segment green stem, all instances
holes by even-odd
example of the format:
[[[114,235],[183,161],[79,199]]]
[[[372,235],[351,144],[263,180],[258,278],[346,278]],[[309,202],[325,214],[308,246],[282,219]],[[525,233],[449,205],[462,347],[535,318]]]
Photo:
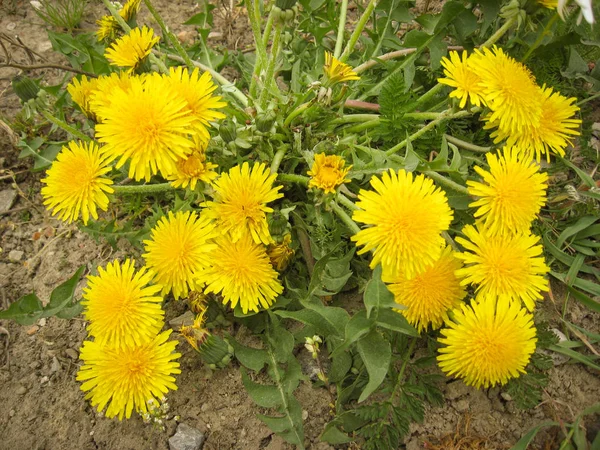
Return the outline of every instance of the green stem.
[[[268,62],[263,90],[261,93],[259,103],[262,110],[265,110],[268,104],[268,96],[271,91],[273,86],[276,86],[274,79],[276,63],[281,49],[281,37],[284,26],[284,23],[278,21],[276,24],[272,47],[270,57]]]
[[[480,48],[490,47],[494,44],[513,26],[517,19],[516,15],[506,21],[503,26],[496,31],[485,43],[480,46]]]
[[[465,195],[469,195],[468,189],[466,187],[459,184],[451,180],[436,172],[432,171],[424,171],[422,173],[431,178],[440,184],[452,189],[460,193]]]
[[[408,48],[387,53],[373,59],[371,59],[353,69],[355,73],[359,74],[368,69],[378,64],[382,61],[390,60],[406,56],[418,51],[418,48]]]
[[[302,104],[290,113],[286,119],[285,120],[283,125],[284,127],[288,127],[295,118],[301,114],[307,109],[315,102],[311,101]]]
[[[127,33],[131,32],[131,28],[124,19],[120,16],[118,12],[111,2],[108,0],[102,0],[105,6],[116,20],[120,27]]]
[[[114,190],[116,194],[126,195],[137,194],[148,194],[164,192],[174,190],[173,186],[169,183],[161,183],[159,184],[135,185],[115,185],[111,186]]]
[[[194,65],[187,52],[183,48],[180,43],[176,36],[171,33],[160,15],[156,10],[152,4],[150,0],[144,0],[144,2],[149,11],[160,27],[164,37],[168,40],[175,49],[179,55],[183,59],[190,70],[194,70]]]
[[[277,173],[277,172],[285,154],[287,152],[288,146],[284,146],[278,150],[274,156],[270,169],[271,173]]]
[[[280,173],[277,178],[279,180],[277,181],[295,183],[300,184],[307,187],[310,179],[307,177],[302,175],[294,174],[290,174]]]
[[[344,32],[345,30],[346,20],[348,5],[348,0],[342,0],[341,7],[339,13],[340,14],[339,19],[338,28],[334,53],[334,58],[339,58],[342,50]]]
[[[403,361],[394,389],[390,397],[390,401],[392,404],[398,392],[402,382],[406,368],[417,341],[417,338],[413,337],[409,346],[406,356]]]
[[[576,103],[576,106],[580,106],[588,102],[596,99],[600,97],[600,92],[597,92],[597,93],[591,96]]]
[[[381,119],[377,118],[376,119],[366,122],[361,123],[344,129],[345,132],[350,133],[359,133],[366,130],[370,129],[375,128],[380,125],[380,120]]]
[[[265,48],[265,52],[268,45],[272,29],[274,18],[274,9],[272,6],[267,20],[265,27],[262,38],[263,47]]]
[[[45,117],[49,121],[55,125],[62,129],[68,133],[82,140],[87,142],[93,140],[91,138],[65,122],[57,118],[45,110],[41,109],[37,111],[39,111],[41,115]]]
[[[484,147],[473,144],[462,140],[447,134],[444,135],[447,141],[457,146],[470,151],[480,153],[486,153],[493,150],[493,147]]]
[[[414,105],[414,109],[416,109],[420,106],[425,104],[435,96],[442,90],[444,89],[444,85],[439,83],[432,88],[416,100],[415,104]]]
[[[349,199],[343,194],[342,193],[338,193],[337,198],[338,202],[344,206],[348,209],[353,211],[356,210],[360,209],[356,204]]]
[[[379,119],[381,117],[377,114],[353,114],[349,115],[345,115],[339,118],[333,120],[331,123],[335,125],[341,124],[354,123],[358,123],[367,122],[375,119]]]
[[[382,31],[378,33],[379,37],[378,41],[370,56],[371,58],[379,52],[384,40],[387,35],[387,31],[390,25],[393,15],[394,10],[396,7],[396,0],[392,0],[390,5],[390,9],[388,10],[386,22]]]
[[[266,45],[263,47],[263,37],[261,33],[260,16],[256,10],[258,5],[257,0],[245,0],[248,17],[251,27],[256,47],[256,60],[252,76],[250,88],[250,94],[254,97],[256,96],[257,84],[261,72],[264,65],[267,60]]]
[[[393,154],[404,148],[408,143],[418,138],[445,120],[455,119],[468,116],[472,114],[470,111],[463,110],[452,114],[451,110],[447,110],[439,115],[437,119],[432,121],[400,143],[386,151],[386,155],[388,156]]]
[[[524,63],[528,60],[531,55],[539,46],[542,42],[545,37],[551,34],[550,29],[558,19],[559,17],[558,13],[555,13],[538,36],[536,40],[533,44],[528,50],[522,59],[522,63]]]
[[[370,1],[355,27],[350,39],[345,48],[339,59],[341,62],[345,62],[348,58],[352,52],[356,43],[360,37],[376,5],[378,0],[370,0]],[[337,47],[337,41],[336,44]]]
[[[360,228],[340,206],[334,201],[329,204],[332,209],[353,234],[360,232]]]

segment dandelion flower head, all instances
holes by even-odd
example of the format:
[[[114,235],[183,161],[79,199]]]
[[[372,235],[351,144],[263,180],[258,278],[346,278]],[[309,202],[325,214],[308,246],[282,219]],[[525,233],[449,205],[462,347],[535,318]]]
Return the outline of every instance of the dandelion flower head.
[[[74,77],[67,86],[67,90],[71,96],[72,100],[79,106],[81,110],[86,116],[86,117],[94,119],[95,115],[92,110],[90,102],[93,94],[96,91],[98,84],[97,78],[88,79],[84,74],[80,80]]]
[[[336,188],[342,184],[350,182],[350,179],[346,178],[347,175],[352,166],[345,167],[345,160],[341,157],[337,155],[327,155],[324,153],[315,154],[315,159],[310,171],[308,171],[308,175],[311,176],[308,186],[317,188],[321,190],[325,193],[335,193]]]
[[[469,240],[457,236],[456,241],[464,247],[465,251],[461,253],[456,253],[456,257],[463,261],[466,266],[455,273],[462,279],[461,284],[477,284],[477,298],[487,297],[500,298],[508,298],[522,301],[530,312],[535,308],[535,301],[543,299],[541,292],[548,290],[548,282],[544,277],[549,270],[544,261],[542,247],[539,243],[539,237],[526,232],[512,234],[492,235],[486,227],[468,225],[463,229],[463,233]]]
[[[159,41],[160,37],[154,37],[154,30],[145,26],[141,28],[134,28],[126,35],[118,39],[112,44],[110,48],[106,50],[105,55],[111,65],[135,70],[150,53],[155,44]]]
[[[462,54],[462,59],[458,52],[452,50],[447,57],[442,58],[441,63],[444,68],[444,74],[447,78],[439,78],[438,82],[452,87],[455,89],[450,93],[450,97],[454,97],[460,100],[459,108],[464,108],[469,99],[472,105],[480,106],[482,102],[483,87],[481,84],[481,79],[476,72],[470,65],[466,50]]]
[[[283,288],[277,277],[277,273],[273,268],[263,245],[255,243],[249,235],[244,235],[234,242],[229,236],[223,235],[216,240],[216,247],[211,253],[212,265],[201,273],[201,281],[206,284],[205,293],[222,294],[224,304],[230,303],[233,309],[239,303],[244,315],[249,311],[258,312],[259,306],[266,309],[270,307],[282,292]]]
[[[403,273],[389,279],[383,278],[388,284],[388,288],[394,295],[396,303],[406,308],[397,311],[405,316],[410,324],[416,327],[419,332],[426,329],[430,326],[434,329],[439,329],[448,317],[447,311],[457,307],[465,296],[465,291],[455,273],[463,264],[454,256],[451,247],[446,247],[442,252],[440,258],[431,265],[411,278],[406,277]]]
[[[119,11],[119,15],[127,22],[134,18],[137,13],[139,12],[142,0],[127,0],[123,7]]]
[[[360,78],[349,65],[340,61],[329,52],[325,52],[325,59],[324,72],[326,81],[324,86],[329,87],[339,83],[348,81],[359,80]]]
[[[491,170],[487,171],[477,166],[475,170],[482,178],[482,182],[472,181],[467,181],[469,195],[479,198],[468,206],[478,208],[474,215],[477,219],[482,219],[491,234],[522,232],[528,231],[532,222],[536,217],[545,202],[548,176],[539,170],[539,166],[533,162],[531,158],[521,154],[517,148],[505,147],[498,155],[490,153],[486,155]]]
[[[370,182],[373,190],[360,190],[357,205],[360,209],[353,212],[353,220],[369,225],[351,238],[359,246],[364,246],[358,254],[374,250],[371,269],[381,262],[383,272],[387,272],[392,276],[402,271],[408,278],[424,270],[439,258],[445,243],[440,233],[448,229],[453,216],[444,192],[435,186],[431,180],[421,175],[413,177],[412,173],[401,170],[397,173],[391,170],[378,177],[373,177]]]
[[[213,225],[204,215],[199,216],[196,212],[184,212],[180,211],[175,214],[169,211],[168,216],[163,216],[152,230],[150,239],[144,241],[145,251],[144,257],[149,270],[155,277],[155,283],[161,286],[163,295],[172,292],[175,299],[188,296],[188,291],[200,289],[197,276],[211,264],[210,252],[215,248],[212,242],[215,232]]]
[[[100,122],[102,119],[101,114],[102,110],[107,111],[113,111],[110,107],[112,102],[113,94],[116,90],[121,90],[126,91],[132,88],[132,83],[141,82],[142,78],[137,75],[131,74],[127,72],[120,72],[119,74],[115,73],[111,73],[110,75],[100,75],[96,80],[95,89],[91,92],[90,99],[90,109]]]
[[[84,224],[88,224],[89,218],[98,219],[97,208],[107,211],[109,200],[107,194],[115,192],[110,186],[114,182],[105,176],[111,169],[106,160],[101,154],[97,145],[93,142],[88,143],[76,141],[70,141],[67,146],[63,146],[47,173],[47,177],[41,180],[44,185],[41,190],[44,201],[44,205],[62,220],[70,223],[81,217]]]
[[[272,173],[264,163],[254,164],[251,169],[249,163],[245,162],[240,166],[235,166],[226,173],[222,174],[213,184],[215,191],[213,195],[213,201],[206,202],[206,214],[217,222],[217,226],[223,234],[230,233],[231,239],[235,242],[245,235],[250,235],[254,242],[268,244],[272,242],[266,218],[266,214],[274,210],[266,205],[284,195],[278,192],[282,186],[272,187],[277,175]]]
[[[267,248],[267,253],[272,265],[277,271],[281,272],[285,270],[289,264],[293,257],[295,253],[294,249],[290,247],[291,241],[291,236],[289,233],[284,236],[282,241],[276,244],[274,243],[270,244]]]
[[[176,188],[189,188],[193,191],[199,181],[209,184],[217,178],[218,174],[213,170],[219,167],[215,164],[207,161],[205,150],[208,143],[195,135],[194,140],[195,145],[192,153],[177,161],[176,166],[176,171],[166,178],[171,181],[172,186]]]
[[[96,21],[98,28],[96,32],[97,39],[100,43],[100,41],[112,42],[116,37],[119,30],[119,25],[117,21],[113,16],[109,15],[105,15]]]
[[[177,390],[175,375],[180,373],[178,359],[182,355],[174,351],[178,341],[167,341],[172,329],[159,334],[146,343],[132,347],[117,348],[95,341],[84,341],[80,354],[83,364],[77,374],[77,380],[83,382],[81,388],[86,393],[86,399],[90,399],[92,405],[99,411],[106,409],[105,415],[109,418],[118,416],[119,420],[130,418],[133,411],[143,413],[147,412],[147,403],[150,399],[155,401],[163,396],[170,390]]]
[[[510,379],[519,377],[523,373],[535,349],[537,340],[532,314],[521,308],[520,303],[504,299],[498,300],[488,297],[480,301],[475,301],[469,306],[463,305],[452,312],[452,319],[446,320],[446,327],[441,329],[441,336],[439,342],[446,345],[439,350],[438,363],[441,369],[450,376],[461,378],[467,385],[486,388],[506,384]]]

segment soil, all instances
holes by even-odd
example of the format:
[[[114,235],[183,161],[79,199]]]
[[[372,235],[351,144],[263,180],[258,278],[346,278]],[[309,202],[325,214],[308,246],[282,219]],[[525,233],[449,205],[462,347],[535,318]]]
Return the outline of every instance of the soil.
[[[84,319],[63,320],[51,318],[26,327],[0,320],[0,449],[22,450],[31,449],[166,449],[179,420],[207,434],[204,449],[283,449],[292,448],[257,419],[256,414],[265,412],[248,397],[242,384],[239,368],[235,363],[215,373],[204,367],[191,348],[183,341],[180,345],[182,373],[178,378],[178,390],[169,394],[170,416],[164,431],[146,424],[137,416],[121,422],[107,419],[96,413],[85,400],[75,376],[79,365],[78,350],[86,334]],[[83,262],[90,268],[129,254],[132,250],[126,242],[120,242],[117,250],[51,218],[41,204],[39,175],[30,172],[30,160],[18,160],[11,132],[0,125],[0,194],[17,194],[10,213],[0,215],[0,307],[5,308],[13,301],[34,290],[41,299],[47,299],[52,289],[69,277]],[[478,391],[467,387],[460,381],[448,380],[443,387],[446,403],[443,407],[427,408],[424,424],[413,425],[405,443],[408,450],[427,448],[509,448],[532,427],[548,420],[573,421],[575,415],[600,399],[600,377],[582,364],[561,364],[552,369],[542,404],[532,410],[522,411],[496,389]],[[5,0],[0,7],[0,33],[19,36],[21,40],[51,62],[65,64],[60,56],[52,53],[43,22],[33,13],[29,4],[13,0]],[[313,388],[310,382],[302,382],[296,393],[304,411],[307,448],[323,450],[333,448],[319,441],[319,435],[330,418],[328,397],[322,389]],[[215,9],[214,43],[232,49],[247,49],[252,39],[243,10],[224,6],[224,2]],[[157,0],[155,4],[167,22],[182,39],[194,39],[194,32],[180,24],[199,11],[196,2]],[[9,81],[19,70],[0,68],[0,118],[9,124],[20,109],[18,99],[10,90]],[[596,333],[600,332],[600,317],[571,302],[565,319]],[[565,296],[564,292],[557,291],[543,304],[542,317],[557,325]],[[542,432],[536,443],[537,448],[557,448],[556,429]],[[102,11],[101,5],[93,4],[86,14],[82,27],[91,30]],[[36,70],[35,75],[48,80],[59,80],[63,73],[53,69]],[[168,303],[167,320],[184,312],[182,303]],[[598,417],[590,417],[585,423],[590,431],[600,428]],[[17,262],[8,255],[14,250],[24,252]],[[457,441],[472,443],[472,447],[454,447]],[[430,9],[437,8],[441,2],[424,2]],[[140,22],[150,23],[146,14],[142,13]],[[309,360],[303,365],[309,373]],[[15,3],[16,14],[9,13]]]

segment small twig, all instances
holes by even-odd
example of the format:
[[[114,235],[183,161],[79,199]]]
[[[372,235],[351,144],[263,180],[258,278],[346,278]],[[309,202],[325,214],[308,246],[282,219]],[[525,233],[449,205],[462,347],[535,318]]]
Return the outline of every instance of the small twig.
[[[349,99],[345,101],[345,107],[347,108],[362,109],[372,111],[379,112],[380,108],[379,104],[372,103],[356,100]]]
[[[0,64],[0,68],[7,67],[19,69],[26,71],[32,70],[45,69],[49,68],[52,69],[57,69],[85,75],[90,77],[97,78],[98,76],[90,72],[85,71],[77,69],[67,66],[56,64],[38,64],[26,65],[7,62],[9,63]]]
[[[17,212],[25,210],[27,210],[31,207],[27,206],[22,206],[20,207],[14,208],[9,210],[0,212],[0,216],[7,215]]]

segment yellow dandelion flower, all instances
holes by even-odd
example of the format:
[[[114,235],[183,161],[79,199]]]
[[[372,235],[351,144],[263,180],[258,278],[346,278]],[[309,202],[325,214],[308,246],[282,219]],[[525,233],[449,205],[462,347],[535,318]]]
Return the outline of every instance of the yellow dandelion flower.
[[[271,173],[268,167],[262,163],[253,165],[251,170],[249,163],[245,162],[240,166],[235,166],[227,173],[221,175],[214,183],[215,191],[213,195],[214,200],[205,203],[207,215],[216,221],[218,227],[223,234],[230,233],[233,242],[238,241],[242,236],[250,235],[254,242],[268,244],[272,242],[266,218],[266,214],[274,211],[266,204],[284,196],[279,191],[282,186],[272,187],[277,175]]]
[[[441,61],[446,78],[439,78],[437,82],[456,88],[450,93],[450,97],[454,97],[460,99],[459,108],[464,108],[468,99],[472,105],[479,106],[482,104],[483,87],[481,84],[481,79],[475,70],[470,66],[466,50],[462,54],[462,60],[457,51],[451,51],[448,58],[444,57]]]
[[[450,376],[455,376],[464,380],[465,384],[480,388],[486,388],[506,384],[509,379],[518,377],[523,373],[535,349],[537,340],[532,314],[521,308],[519,302],[513,302],[508,299],[487,298],[479,302],[474,301],[471,306],[461,305],[461,309],[455,309],[450,320],[446,321],[446,327],[442,328],[439,342],[446,345],[439,350],[438,363],[441,369]]]
[[[362,209],[353,212],[353,220],[370,225],[351,238],[359,246],[364,246],[358,254],[374,250],[371,269],[381,262],[382,268],[392,276],[401,272],[410,277],[425,269],[439,259],[445,242],[440,233],[447,230],[452,220],[453,215],[444,192],[433,184],[432,180],[420,175],[413,178],[413,174],[400,169],[397,174],[391,170],[384,173],[381,178],[373,177],[370,182],[374,191],[359,190],[357,206]]]
[[[139,12],[141,4],[141,0],[128,0],[119,11],[119,15],[127,22],[134,18],[137,13]]]
[[[174,375],[181,373],[177,360],[182,355],[174,351],[178,341],[167,341],[172,330],[160,333],[147,343],[132,347],[115,348],[109,345],[103,345],[96,341],[85,341],[80,351],[80,357],[84,362],[77,374],[77,380],[82,382],[81,389],[86,393],[86,399],[90,399],[92,406],[102,411],[107,407],[105,414],[108,418],[118,416],[119,420],[130,418],[133,410],[142,413],[147,412],[147,401],[152,400],[156,401],[170,390],[177,390]]]
[[[129,90],[134,82],[141,83],[143,79],[139,76],[133,75],[127,72],[120,72],[119,74],[115,73],[108,75],[102,75],[97,78],[95,88],[90,94],[90,109],[100,122],[104,119],[101,116],[102,111],[112,111],[111,107],[114,91],[121,90],[125,91]]]
[[[491,234],[511,233],[528,231],[532,222],[536,217],[545,202],[548,175],[539,171],[539,166],[532,161],[531,157],[524,156],[515,148],[505,147],[499,155],[493,154],[486,155],[490,170],[488,171],[476,166],[475,171],[483,178],[482,182],[467,181],[469,195],[479,198],[468,206],[478,208],[474,215],[477,219],[482,219]]]
[[[477,284],[477,299],[485,297],[520,299],[531,312],[535,307],[535,301],[543,299],[541,292],[548,290],[548,283],[544,276],[549,270],[544,261],[542,247],[539,243],[539,237],[526,233],[493,235],[485,228],[468,225],[463,229],[463,233],[469,240],[459,237],[455,238],[466,250],[462,253],[457,253],[456,257],[464,261],[465,267],[455,273],[462,279],[461,284]]]
[[[161,290],[159,286],[148,285],[152,280],[152,275],[144,268],[136,272],[133,260],[128,259],[121,265],[117,259],[105,267],[98,267],[98,276],[87,275],[87,286],[83,295],[84,316],[90,323],[87,329],[99,344],[109,344],[114,347],[132,346],[139,345],[154,338],[163,326],[163,319],[164,313],[161,307],[162,297],[154,295]]]
[[[115,192],[110,186],[114,182],[105,176],[111,169],[106,160],[101,154],[97,145],[93,142],[88,143],[71,141],[68,146],[63,146],[47,173],[47,178],[40,180],[45,185],[41,190],[44,201],[44,205],[62,220],[70,223],[81,217],[84,224],[88,223],[90,217],[98,219],[97,209],[107,210],[109,200],[106,194]]]
[[[384,281],[388,283],[388,288],[394,295],[396,303],[407,307],[397,311],[405,316],[408,322],[417,328],[419,332],[426,329],[431,325],[433,329],[439,329],[447,318],[449,310],[458,307],[465,295],[465,291],[455,273],[463,265],[453,254],[451,247],[446,247],[438,260],[424,270],[411,278],[401,274],[395,277],[386,278],[384,273]]]
[[[558,0],[537,0],[537,3],[541,5],[546,8],[551,9],[556,9],[558,5]]]
[[[499,124],[493,123],[485,127],[498,126],[498,130],[491,135],[496,143],[506,139],[508,145],[514,145],[523,150],[525,154],[535,155],[536,161],[540,161],[543,154],[549,162],[551,153],[564,157],[566,147],[571,144],[572,137],[580,134],[579,129],[582,120],[574,118],[580,108],[574,103],[578,100],[573,97],[568,99],[557,92],[553,92],[552,88],[546,86],[539,88],[541,110],[541,114],[537,122],[528,124],[517,133],[502,128]]]
[[[291,241],[291,236],[288,232],[283,238],[282,242],[277,244],[270,244],[267,248],[267,253],[272,265],[277,271],[282,272],[287,268],[295,253],[293,249],[290,247]]]
[[[150,240],[144,240],[146,266],[155,277],[155,283],[161,286],[163,295],[172,291],[174,298],[187,297],[190,290],[198,290],[200,286],[197,281],[198,275],[212,263],[209,253],[216,247],[210,242],[216,233],[211,223],[204,215],[200,216],[195,212],[184,212],[180,211],[175,214],[169,211],[168,216],[163,216],[152,230]]]
[[[111,65],[128,68],[132,70],[136,69],[141,63],[150,53],[154,45],[159,41],[160,37],[154,37],[154,30],[145,26],[141,28],[134,28],[126,35],[116,40],[106,52],[104,56],[107,58]]]
[[[482,97],[492,112],[489,118],[490,122],[498,122],[502,128],[516,134],[525,126],[537,122],[541,114],[541,105],[539,99],[539,89],[532,74],[524,65],[505,54],[502,49],[495,47],[491,49],[476,50],[469,60],[471,66],[481,79]]]
[[[188,305],[191,311],[198,314],[206,309],[207,301],[207,296],[201,291],[190,291],[188,297],[187,302],[188,300]]]
[[[223,233],[216,241],[216,247],[211,253],[212,265],[200,274],[200,280],[206,284],[205,294],[213,293],[222,295],[224,304],[230,303],[233,309],[239,303],[244,314],[250,311],[258,312],[259,305],[266,309],[272,305],[283,289],[277,277],[277,273],[272,267],[264,246],[260,244],[256,244],[249,235],[244,235],[235,241]]]
[[[345,178],[352,166],[345,167],[345,162],[342,157],[335,155],[325,155],[325,153],[315,154],[315,159],[310,171],[308,171],[308,175],[311,176],[308,186],[320,189],[325,193],[334,193],[337,187],[344,183],[348,183],[352,180]]]
[[[98,28],[96,32],[97,40],[110,42],[116,38],[117,34],[120,29],[117,20],[113,16],[109,15],[105,15],[96,21]]]
[[[176,171],[177,162],[192,152],[194,144],[188,137],[193,119],[186,111],[186,103],[179,95],[153,77],[140,78],[136,77],[129,80],[131,84],[128,89],[114,89],[108,103],[96,104],[97,115],[103,119],[96,127],[96,138],[106,145],[101,149],[111,160],[119,158],[115,167],[119,168],[129,160],[129,177],[139,180],[144,179],[148,182],[152,175],[160,173],[164,178]]]
[[[192,325],[182,325],[179,332],[196,351],[200,351],[200,346],[205,342],[209,335],[209,331],[205,328],[206,314],[206,308],[203,308],[196,316]]]
[[[188,69],[180,66],[176,68],[170,68],[169,75],[165,79],[175,92],[185,99],[190,115],[194,118],[194,122],[192,126],[196,128],[204,140],[208,141],[210,137],[208,130],[209,122],[227,117],[224,114],[214,110],[226,107],[227,105],[220,96],[216,96],[212,95],[216,88],[209,73],[205,72],[201,75],[197,68],[190,73]]]
[[[219,166],[206,160],[205,150],[208,143],[197,136],[194,139],[195,147],[193,152],[189,155],[177,161],[176,166],[176,171],[166,178],[171,181],[171,185],[176,188],[189,188],[194,190],[199,180],[207,184],[211,183],[219,176],[214,170]]]
[[[96,78],[92,78],[88,79],[84,74],[80,80],[74,77],[67,86],[67,90],[73,100],[80,108],[83,113],[89,118],[94,119],[95,115],[91,107],[91,99],[98,86],[98,82]]]
[[[338,83],[348,81],[359,80],[360,78],[350,65],[341,62],[329,52],[325,52],[325,63],[323,68],[325,76],[325,86],[330,87]]]

